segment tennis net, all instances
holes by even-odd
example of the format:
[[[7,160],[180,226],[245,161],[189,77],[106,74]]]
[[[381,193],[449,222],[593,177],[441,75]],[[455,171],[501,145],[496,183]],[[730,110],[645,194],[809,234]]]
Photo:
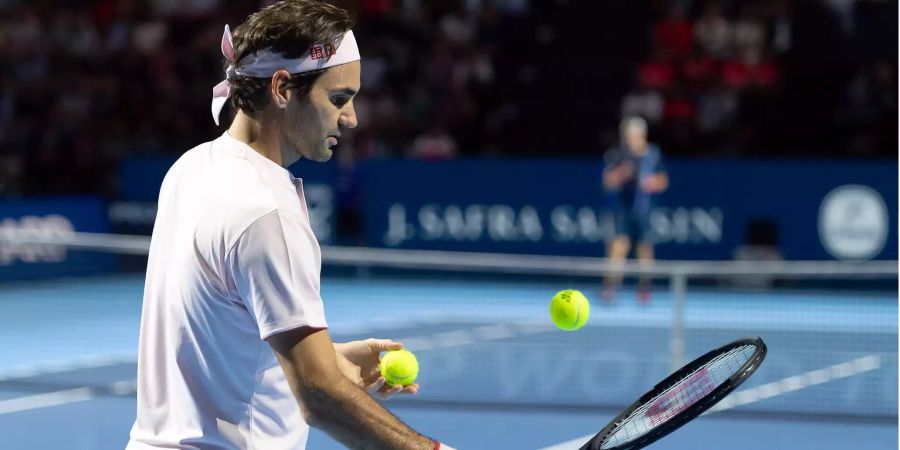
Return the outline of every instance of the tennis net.
[[[760,336],[768,343],[769,357],[756,374],[738,391],[721,403],[716,409],[762,414],[897,419],[897,262],[727,262],[667,261],[648,266],[629,264],[614,265],[601,258],[561,257],[335,247],[324,247],[322,292],[332,334],[337,341],[381,336],[401,341],[420,358],[420,395],[403,401],[449,405],[522,408],[618,408],[625,406],[681,364],[717,346],[743,336]],[[0,389],[41,392],[86,388],[94,395],[125,395],[133,393],[144,265],[150,240],[145,237],[70,233],[50,235],[0,235],[0,254],[4,265],[0,285]],[[593,303],[588,325],[575,332],[561,332],[549,321],[548,304],[554,293],[563,289],[580,289]],[[614,270],[627,277],[614,305],[598,301],[602,277]],[[640,274],[654,279],[650,304],[636,302],[632,279]]]

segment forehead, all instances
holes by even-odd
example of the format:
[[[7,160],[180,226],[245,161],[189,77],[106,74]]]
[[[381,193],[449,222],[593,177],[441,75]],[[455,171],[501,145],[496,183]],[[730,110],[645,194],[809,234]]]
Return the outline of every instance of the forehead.
[[[359,61],[355,61],[349,63],[336,66],[326,69],[324,73],[316,80],[315,85],[320,88],[326,90],[344,88],[349,88],[357,92],[360,87],[360,81],[361,65]]]

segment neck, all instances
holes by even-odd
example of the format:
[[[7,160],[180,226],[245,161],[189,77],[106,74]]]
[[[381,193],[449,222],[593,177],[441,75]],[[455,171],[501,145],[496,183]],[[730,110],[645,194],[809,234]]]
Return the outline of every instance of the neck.
[[[258,153],[283,167],[287,167],[294,162],[285,156],[281,134],[277,132],[278,127],[273,120],[266,120],[265,117],[253,118],[238,109],[236,116],[227,131],[233,138],[246,144]]]
[[[643,143],[636,146],[626,145],[632,153],[637,154],[643,154],[645,153],[647,149],[647,143]]]

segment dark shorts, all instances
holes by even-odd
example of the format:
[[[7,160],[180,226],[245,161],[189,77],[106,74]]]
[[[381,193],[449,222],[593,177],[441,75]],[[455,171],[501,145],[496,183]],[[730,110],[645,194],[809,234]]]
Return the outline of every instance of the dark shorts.
[[[645,242],[649,243],[653,243],[653,235],[651,230],[649,213],[642,213],[625,210],[614,210],[615,224],[615,232],[616,236],[628,236],[633,243]]]

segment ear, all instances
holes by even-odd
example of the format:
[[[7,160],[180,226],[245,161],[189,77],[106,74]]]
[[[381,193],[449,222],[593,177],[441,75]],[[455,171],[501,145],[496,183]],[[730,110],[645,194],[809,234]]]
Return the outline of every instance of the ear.
[[[270,86],[270,93],[273,105],[280,109],[286,108],[293,94],[293,93],[288,87],[288,81],[291,77],[289,73],[285,70],[277,70],[272,76]]]

